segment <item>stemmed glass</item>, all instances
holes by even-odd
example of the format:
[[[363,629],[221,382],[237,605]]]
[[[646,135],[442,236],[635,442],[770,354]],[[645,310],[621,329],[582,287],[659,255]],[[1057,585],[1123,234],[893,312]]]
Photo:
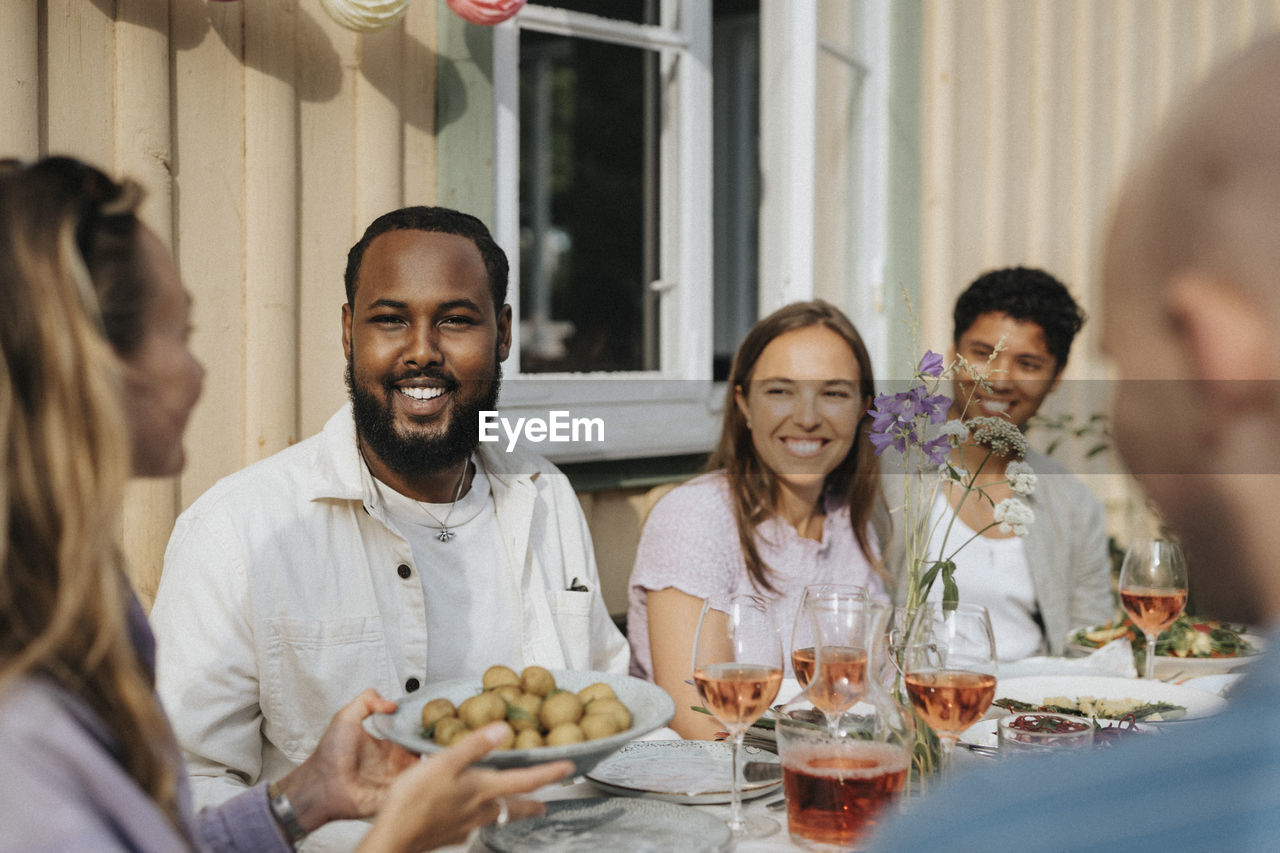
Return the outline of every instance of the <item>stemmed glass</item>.
[[[1184,609],[1188,593],[1186,564],[1180,547],[1172,541],[1159,539],[1133,543],[1127,552],[1122,565],[1119,583],[1122,607],[1143,632],[1146,642],[1144,677],[1150,679],[1154,677],[1157,638],[1161,632],[1172,624]]]
[[[814,607],[821,603],[839,602],[846,600],[866,600],[868,596],[866,587],[850,584],[814,584],[805,586],[800,605],[793,625],[790,654],[792,669],[801,689],[805,689],[813,675],[816,663],[816,650],[812,615]]]
[[[755,838],[768,836],[780,830],[778,822],[763,816],[744,817],[742,812],[739,773],[740,755],[745,731],[773,704],[784,676],[781,640],[772,604],[761,596],[738,594],[709,598],[704,602],[698,623],[693,656],[693,680],[706,708],[724,725],[732,740],[731,815],[727,825],[735,838]]]
[[[810,623],[815,652],[816,668],[808,682],[805,694],[810,702],[824,714],[831,737],[840,736],[840,717],[866,696],[868,665],[877,630],[882,632],[889,605],[862,597],[827,597],[811,601],[802,614]]]
[[[954,746],[962,733],[985,715],[995,696],[996,680],[996,647],[989,615],[985,607],[962,603],[948,609],[944,603],[930,602],[921,606],[908,627],[904,656],[905,688],[918,715],[939,735],[942,752],[941,767],[944,776],[948,771]]]

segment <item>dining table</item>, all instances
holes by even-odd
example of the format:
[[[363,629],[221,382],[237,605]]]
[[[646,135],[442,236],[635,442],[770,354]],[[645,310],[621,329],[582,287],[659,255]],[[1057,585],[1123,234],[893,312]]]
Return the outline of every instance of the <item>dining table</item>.
[[[1078,658],[1041,657],[1002,664],[1001,677],[1009,684],[1014,679],[1062,676],[1116,678],[1135,678],[1130,656],[1112,652],[1092,655],[1093,660]],[[783,792],[780,786],[766,793],[743,801],[744,815],[766,815],[779,822],[779,831],[767,837],[738,839],[723,849],[743,853],[792,853],[805,848],[792,841],[788,833]],[[612,792],[602,788],[582,775],[544,788],[531,795],[548,803],[569,800],[583,801],[611,796]],[[979,749],[956,749],[951,773],[955,776],[1000,759],[993,750]],[[1220,677],[1201,679],[1204,683],[1188,685],[1224,696],[1240,673],[1227,674],[1235,665],[1229,661],[1222,664]],[[454,853],[494,853],[494,849],[485,842],[485,829],[473,830],[465,842],[440,849]],[[731,807],[725,801],[679,805],[694,814],[710,816],[719,821],[728,821]],[[1161,681],[1168,684],[1178,684],[1187,680],[1184,673],[1174,672]],[[662,739],[679,737],[672,730],[663,728],[648,737]],[[987,718],[994,728],[994,718],[1005,712],[993,707]],[[637,840],[636,849],[653,849],[641,840]],[[559,847],[529,848],[552,853]],[[1202,669],[1194,674],[1204,676],[1208,670]],[[610,847],[622,851],[627,848]]]

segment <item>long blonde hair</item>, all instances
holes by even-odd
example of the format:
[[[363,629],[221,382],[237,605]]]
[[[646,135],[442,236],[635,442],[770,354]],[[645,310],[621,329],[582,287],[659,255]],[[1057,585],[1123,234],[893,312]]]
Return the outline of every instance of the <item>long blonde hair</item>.
[[[67,158],[51,158],[26,166],[0,161],[0,448],[5,466],[0,486],[0,695],[24,675],[50,679],[94,709],[114,737],[117,760],[184,836],[179,816],[174,738],[155,698],[151,670],[141,662],[129,631],[128,612],[131,600],[121,547],[121,506],[131,463],[131,446],[124,406],[124,368],[119,354],[138,343],[150,287],[137,256],[140,224],[133,210],[141,195],[133,183],[117,184],[95,169]]]
[[[851,348],[860,371],[859,397],[868,405],[874,396],[875,386],[869,353],[857,330],[843,312],[821,299],[787,304],[755,324],[739,346],[731,368],[726,394],[722,429],[718,443],[706,466],[706,471],[724,471],[727,476],[733,512],[746,567],[755,587],[774,592],[767,565],[762,560],[754,537],[757,526],[773,515],[778,497],[778,477],[758,458],[745,417],[735,402],[735,390],[746,391],[754,367],[767,345],[784,333],[812,326],[822,326],[836,332]],[[883,577],[883,566],[869,532],[877,502],[881,500],[877,458],[867,437],[871,417],[865,411],[857,426],[854,442],[844,461],[825,477],[824,492],[848,508],[853,535],[868,562]]]

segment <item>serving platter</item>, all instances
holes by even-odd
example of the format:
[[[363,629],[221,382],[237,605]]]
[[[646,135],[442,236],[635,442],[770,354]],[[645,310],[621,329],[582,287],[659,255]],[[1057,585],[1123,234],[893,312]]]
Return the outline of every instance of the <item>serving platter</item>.
[[[1049,697],[1066,697],[1070,699],[1086,696],[1118,700],[1133,699],[1143,702],[1166,702],[1186,707],[1185,715],[1172,722],[1205,718],[1225,708],[1225,700],[1213,693],[1187,686],[1146,679],[1083,675],[1079,676],[1038,676],[1002,679],[997,682],[996,699],[1006,698],[1040,705]]]

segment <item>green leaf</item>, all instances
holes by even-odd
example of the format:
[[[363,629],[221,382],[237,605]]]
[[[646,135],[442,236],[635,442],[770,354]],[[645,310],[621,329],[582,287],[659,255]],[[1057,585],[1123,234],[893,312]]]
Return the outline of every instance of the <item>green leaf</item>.
[[[958,587],[954,579],[954,575],[956,567],[953,561],[944,561],[942,573],[943,587],[943,604],[944,610],[955,610],[959,604]]]
[[[926,573],[921,577],[920,582],[921,588],[931,586],[946,561],[935,561]]]

